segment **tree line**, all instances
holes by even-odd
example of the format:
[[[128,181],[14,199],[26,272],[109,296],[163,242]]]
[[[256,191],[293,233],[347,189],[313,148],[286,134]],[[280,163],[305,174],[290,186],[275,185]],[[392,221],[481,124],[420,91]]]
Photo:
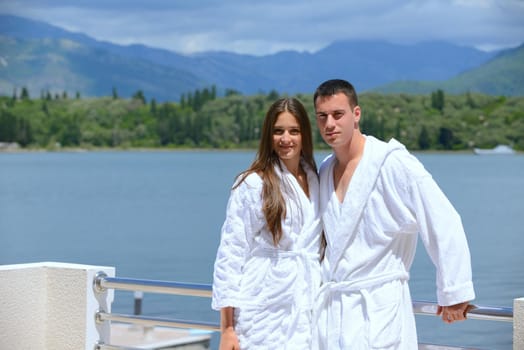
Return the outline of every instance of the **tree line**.
[[[215,148],[224,149],[257,147],[262,124],[267,108],[277,98],[287,96],[274,91],[247,96],[233,90],[227,90],[224,96],[218,96],[215,86],[183,94],[178,102],[158,102],[153,98],[147,100],[142,91],[138,91],[129,98],[120,98],[115,88],[111,96],[95,98],[82,98],[78,92],[72,99],[65,94],[43,92],[39,98],[31,98],[23,87],[18,95],[0,97],[0,142],[16,143],[27,149],[87,148]],[[362,93],[359,97],[359,103],[362,109],[361,130],[365,133],[387,140],[393,137],[404,143],[410,150],[467,150],[473,147],[490,148],[500,144],[507,144],[519,150],[524,150],[524,97],[508,97],[469,93],[457,95],[446,94],[441,89],[426,95]],[[303,102],[309,114],[313,127],[316,148],[326,148],[316,128],[312,95],[298,94],[294,96]]]

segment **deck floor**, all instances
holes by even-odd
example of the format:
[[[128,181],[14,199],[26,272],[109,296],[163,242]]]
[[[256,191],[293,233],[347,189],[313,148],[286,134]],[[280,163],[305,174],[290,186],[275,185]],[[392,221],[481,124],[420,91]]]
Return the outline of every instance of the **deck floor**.
[[[196,331],[185,329],[179,329],[164,327],[143,327],[143,326],[112,322],[111,327],[111,345],[118,346],[155,350],[159,349],[166,350],[170,349],[183,350],[208,350],[210,347],[211,332],[201,331]]]

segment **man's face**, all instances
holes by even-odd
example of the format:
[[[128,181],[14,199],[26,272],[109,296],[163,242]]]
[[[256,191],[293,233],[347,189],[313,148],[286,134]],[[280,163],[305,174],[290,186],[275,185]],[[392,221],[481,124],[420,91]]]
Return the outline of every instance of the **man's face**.
[[[317,125],[321,135],[325,142],[332,147],[337,147],[349,145],[353,135],[353,131],[358,128],[358,122],[360,118],[360,106],[352,108],[349,103],[348,99],[344,93],[338,93],[332,96],[318,97],[315,104],[315,109]]]

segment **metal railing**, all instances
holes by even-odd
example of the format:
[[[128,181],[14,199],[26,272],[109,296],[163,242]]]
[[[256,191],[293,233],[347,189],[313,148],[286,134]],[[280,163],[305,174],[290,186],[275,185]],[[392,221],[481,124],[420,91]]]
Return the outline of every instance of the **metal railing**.
[[[153,280],[113,277],[108,277],[105,273],[101,272],[94,277],[93,287],[96,292],[101,293],[109,289],[132,291],[141,291],[146,292],[179,295],[202,297],[211,297],[212,293],[212,286],[208,284],[201,284]],[[215,331],[219,331],[221,326],[217,323],[166,318],[151,317],[140,315],[132,315],[108,313],[103,310],[99,310],[95,316],[96,322],[115,321],[146,326],[161,326],[190,329],[199,329]],[[501,307],[492,307],[472,305],[467,314],[468,319],[488,320],[492,321],[513,322],[513,308]],[[436,316],[438,306],[435,302],[421,301],[413,301],[413,313],[420,315]],[[98,345],[94,350],[125,349],[120,347],[112,347],[109,345]],[[448,349],[463,349],[459,347],[448,347]]]
[[[138,279],[114,277],[108,277],[105,273],[101,272],[95,276],[94,285],[95,291],[101,292],[107,289],[116,289],[121,290],[150,292],[166,294],[206,297],[212,297],[212,289],[210,285],[206,284],[187,283],[155,280]]]
[[[165,294],[189,296],[202,297],[210,298],[212,294],[212,289],[211,285],[168,281],[111,277],[100,271],[95,277],[93,285],[95,292],[102,293],[108,289],[112,289],[130,291],[139,291]],[[100,323],[106,321],[115,321],[140,325],[145,326],[163,326],[177,328],[193,329],[194,328],[215,331],[219,331],[220,327],[219,323],[200,321],[193,321],[169,318],[151,317],[140,315],[135,315],[108,313],[103,310],[98,310],[95,316],[95,320]]]
[[[471,306],[467,313],[467,318],[470,319],[487,320],[494,321],[513,322],[513,308],[501,307],[492,307],[473,305],[469,305]],[[413,310],[415,314],[436,316],[438,306],[435,302],[419,301],[413,301]]]

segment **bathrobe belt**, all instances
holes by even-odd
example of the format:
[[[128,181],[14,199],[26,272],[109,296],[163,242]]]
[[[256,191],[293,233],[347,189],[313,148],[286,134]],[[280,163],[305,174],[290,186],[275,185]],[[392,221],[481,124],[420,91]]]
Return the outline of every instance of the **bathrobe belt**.
[[[300,285],[296,285],[293,292],[295,302],[302,301],[295,306],[302,310],[312,310],[314,305],[314,301],[317,296],[318,286],[313,285],[313,273],[319,273],[319,267],[315,270],[314,265],[319,265],[319,261],[320,257],[318,253],[313,253],[305,249],[293,250],[291,251],[257,247],[251,253],[252,256],[269,258],[272,259],[297,259],[299,263],[297,265],[299,268],[297,272],[297,276],[303,276],[306,284],[306,288],[300,288]],[[306,295],[303,295],[304,291],[306,291]],[[302,302],[305,298],[306,302]]]
[[[318,322],[321,311],[327,312],[326,320],[327,324],[323,325],[318,324],[318,327],[325,327],[325,339],[316,339],[323,343],[321,349],[335,349],[339,347],[338,343],[340,338],[342,322],[341,318],[342,310],[341,295],[357,293],[362,296],[366,322],[369,322],[369,317],[367,309],[370,304],[370,296],[367,289],[397,280],[404,281],[409,280],[409,273],[405,271],[394,271],[382,274],[356,280],[336,282],[332,281],[323,283],[320,289],[314,308],[314,324]]]

